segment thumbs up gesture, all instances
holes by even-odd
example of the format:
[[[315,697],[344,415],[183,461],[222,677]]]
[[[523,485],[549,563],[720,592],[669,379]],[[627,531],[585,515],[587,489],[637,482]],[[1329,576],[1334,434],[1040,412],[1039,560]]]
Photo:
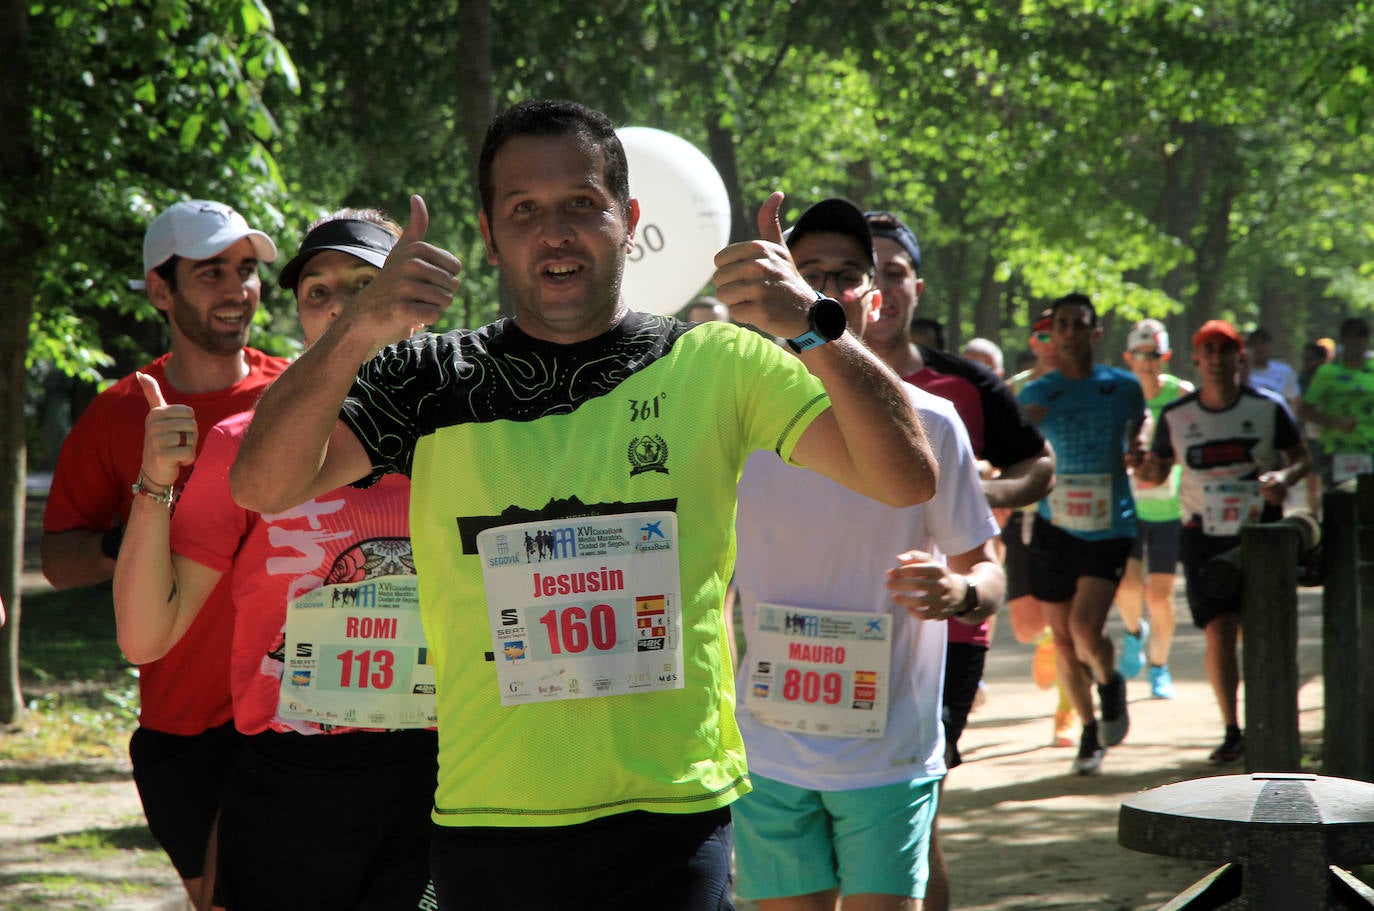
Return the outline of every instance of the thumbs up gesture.
[[[416,329],[434,323],[451,304],[458,287],[462,264],[453,254],[424,240],[430,223],[424,199],[417,194],[410,197],[410,219],[379,274],[358,296],[337,322],[360,327],[373,341],[373,352],[383,346],[410,337]]]
[[[809,327],[807,312],[817,296],[800,274],[784,241],[778,214],[785,197],[781,191],[774,191],[760,208],[757,217],[759,239],[729,245],[716,254],[714,282],[717,297],[731,308],[731,316],[736,322],[749,323],[764,331],[780,337],[789,338],[803,334]]]
[[[198,430],[193,409],[188,405],[166,403],[156,379],[140,372],[135,374],[150,409],[146,419],[142,466],[142,471],[147,481],[165,487],[172,487],[179,477],[182,466],[191,464],[195,460],[198,437]]]

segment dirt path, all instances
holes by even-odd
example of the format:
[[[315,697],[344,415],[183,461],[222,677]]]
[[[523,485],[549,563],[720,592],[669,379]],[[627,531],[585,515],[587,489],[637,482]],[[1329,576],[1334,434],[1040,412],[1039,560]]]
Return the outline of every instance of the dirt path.
[[[1132,730],[1126,742],[1108,753],[1101,778],[1079,778],[1067,774],[1074,750],[1048,746],[1055,693],[1037,689],[1029,678],[1031,647],[1014,642],[1005,617],[998,627],[988,666],[989,699],[972,717],[961,744],[966,761],[948,780],[941,810],[956,907],[962,911],[1142,911],[1159,907],[1210,870],[1214,865],[1139,854],[1116,845],[1116,819],[1121,801],[1133,793],[1176,781],[1243,772],[1243,768],[1210,766],[1205,758],[1220,740],[1220,723],[1202,668],[1202,635],[1190,626],[1180,627],[1171,664],[1179,696],[1173,701],[1151,700],[1144,680],[1129,683]],[[110,764],[59,769],[0,769],[0,910],[41,907],[51,909],[113,908],[122,911],[176,907],[177,878],[147,834],[126,767]],[[1320,592],[1304,589],[1300,601],[1300,717],[1308,752],[1317,752],[1322,722],[1320,664]]]

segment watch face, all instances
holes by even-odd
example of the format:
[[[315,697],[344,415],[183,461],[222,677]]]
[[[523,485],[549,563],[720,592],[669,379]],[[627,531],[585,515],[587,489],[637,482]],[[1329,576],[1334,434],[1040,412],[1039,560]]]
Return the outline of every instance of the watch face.
[[[813,304],[810,312],[811,320],[814,330],[828,341],[832,341],[839,338],[844,332],[847,326],[847,318],[842,305],[834,299],[822,297]]]

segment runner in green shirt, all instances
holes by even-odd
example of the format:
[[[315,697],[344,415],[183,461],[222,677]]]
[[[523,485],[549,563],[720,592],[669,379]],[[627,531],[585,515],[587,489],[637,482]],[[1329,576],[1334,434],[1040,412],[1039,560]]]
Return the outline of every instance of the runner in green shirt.
[[[1116,604],[1126,628],[1117,667],[1126,679],[1140,674],[1148,656],[1151,696],[1169,700],[1175,693],[1167,663],[1175,624],[1173,593],[1181,529],[1179,494],[1180,466],[1175,465],[1163,484],[1145,486],[1132,481],[1138,520],[1138,534],[1117,592]],[[1157,423],[1161,408],[1194,389],[1191,384],[1163,371],[1172,356],[1167,330],[1159,320],[1147,319],[1135,323],[1128,336],[1124,361],[1141,384],[1152,424]],[[1143,613],[1148,607],[1148,621]]]

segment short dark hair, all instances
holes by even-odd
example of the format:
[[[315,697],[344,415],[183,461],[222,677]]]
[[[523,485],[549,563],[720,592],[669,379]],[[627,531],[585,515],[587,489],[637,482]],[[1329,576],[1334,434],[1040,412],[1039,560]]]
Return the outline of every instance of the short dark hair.
[[[1096,327],[1098,322],[1096,309],[1089,296],[1080,292],[1071,292],[1052,301],[1049,309],[1052,317],[1057,313],[1058,309],[1064,306],[1080,306],[1086,308],[1090,314],[1090,326]]]
[[[602,113],[577,102],[554,99],[533,99],[518,103],[496,116],[489,125],[479,157],[478,168],[478,182],[482,208],[488,219],[492,217],[494,192],[491,179],[491,169],[496,154],[507,141],[517,136],[539,136],[552,137],[575,135],[602,151],[605,158],[605,177],[609,190],[628,216],[630,199],[627,161],[623,146],[610,119]]]
[[[1359,317],[1351,317],[1344,320],[1340,325],[1338,337],[1344,337],[1347,335],[1356,335],[1362,337],[1368,337],[1370,334],[1370,328],[1367,322],[1363,319]]]
[[[946,344],[943,327],[939,321],[926,317],[917,317],[912,319],[909,325],[909,331],[926,331],[931,334],[935,344],[933,346],[936,350],[945,351]]]
[[[160,277],[168,286],[171,291],[175,292],[177,289],[177,265],[182,258],[173,253],[167,260],[155,267],[152,271]]]
[[[1259,342],[1263,343],[1272,342],[1272,336],[1270,332],[1262,327],[1257,327],[1249,333],[1248,339],[1252,343]]]

